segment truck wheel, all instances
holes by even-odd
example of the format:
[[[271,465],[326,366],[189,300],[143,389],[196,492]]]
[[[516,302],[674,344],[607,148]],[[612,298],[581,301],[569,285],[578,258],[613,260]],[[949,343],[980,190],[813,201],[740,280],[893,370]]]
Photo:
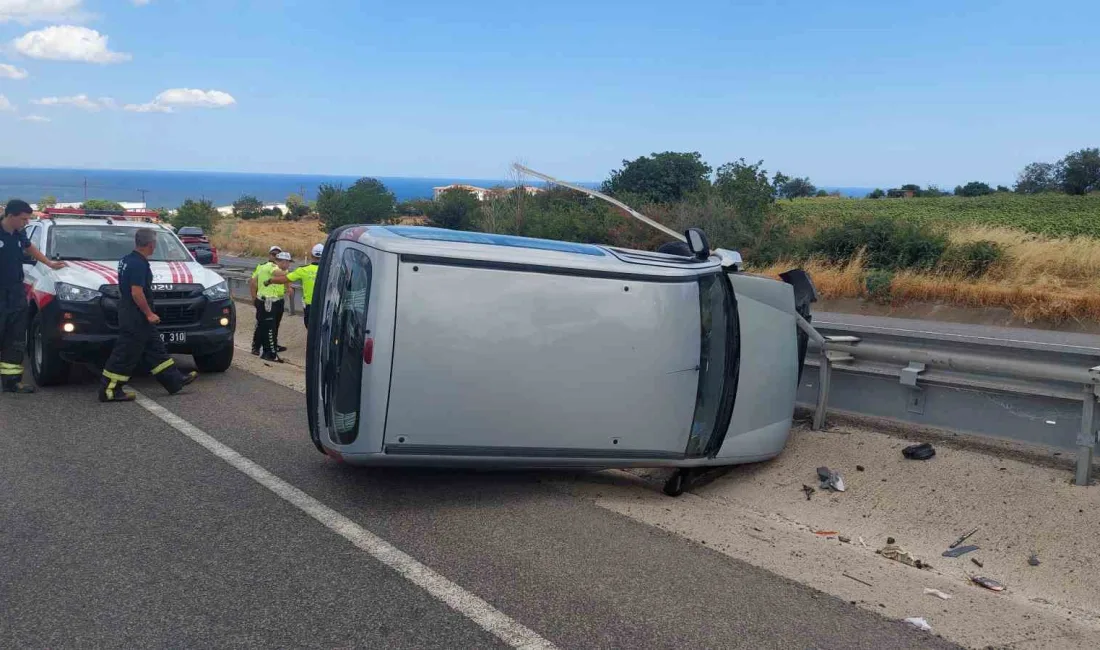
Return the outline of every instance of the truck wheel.
[[[234,346],[231,343],[215,353],[204,355],[194,355],[193,358],[198,371],[204,373],[221,373],[226,371],[231,366],[234,354]]]
[[[62,384],[67,381],[71,365],[62,359],[58,351],[45,344],[42,314],[38,313],[34,317],[28,332],[28,355],[32,372],[36,383],[40,386],[50,386]]]

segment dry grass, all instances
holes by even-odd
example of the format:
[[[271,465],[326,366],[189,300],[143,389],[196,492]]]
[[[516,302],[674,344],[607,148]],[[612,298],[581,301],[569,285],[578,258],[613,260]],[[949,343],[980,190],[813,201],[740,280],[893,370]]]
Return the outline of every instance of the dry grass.
[[[306,260],[313,245],[324,242],[326,235],[320,228],[320,222],[315,219],[305,219],[295,222],[267,218],[252,220],[244,220],[228,217],[220,221],[211,239],[220,251],[248,256],[265,257],[271,245],[276,245],[295,256],[296,260]]]

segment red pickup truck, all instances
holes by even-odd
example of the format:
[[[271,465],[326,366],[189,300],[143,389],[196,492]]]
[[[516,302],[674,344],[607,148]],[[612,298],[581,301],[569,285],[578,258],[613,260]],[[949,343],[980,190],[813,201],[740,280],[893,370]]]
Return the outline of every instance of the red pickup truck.
[[[178,237],[195,258],[198,263],[205,265],[213,265],[219,263],[218,253],[215,245],[211,243],[200,227],[180,227],[177,233]]]

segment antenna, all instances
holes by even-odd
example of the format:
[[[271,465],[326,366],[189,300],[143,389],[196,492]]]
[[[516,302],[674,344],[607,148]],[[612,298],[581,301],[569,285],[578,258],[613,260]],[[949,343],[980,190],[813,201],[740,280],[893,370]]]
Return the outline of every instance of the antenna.
[[[630,215],[652,227],[682,242],[687,241],[684,235],[674,231],[654,220],[634,210],[620,201],[600,192],[581,186],[562,181],[531,169],[519,163],[514,163],[512,167],[521,173],[525,173],[542,179],[550,183],[560,185],[599,199],[606,201],[624,210]]]
[[[137,189],[136,191],[140,193],[141,194],[142,204],[147,207],[146,197],[146,193],[150,190],[144,189]]]

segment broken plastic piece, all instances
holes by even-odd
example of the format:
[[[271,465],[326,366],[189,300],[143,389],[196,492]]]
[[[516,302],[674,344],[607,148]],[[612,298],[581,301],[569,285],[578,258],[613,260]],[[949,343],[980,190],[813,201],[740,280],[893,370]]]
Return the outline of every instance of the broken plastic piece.
[[[1039,566],[1041,563],[1039,559],[1037,554],[1032,554],[1027,561],[1030,566]]]
[[[979,547],[974,545],[968,545],[950,549],[942,553],[943,557],[956,558],[979,549]]]
[[[950,600],[953,596],[933,588],[929,588],[925,587],[923,591],[924,595],[932,595],[944,600]]]
[[[971,578],[972,582],[986,589],[997,592],[1003,592],[1005,589],[1004,585],[990,578],[976,576]]]
[[[894,540],[890,538],[891,543],[889,543],[883,548],[878,550],[877,553],[888,559],[896,561],[917,568],[930,568],[930,565],[915,558],[907,551],[891,542]]]
[[[976,528],[971,531],[961,536],[954,542],[948,548],[955,548],[961,544],[977,532],[978,528]]]
[[[926,460],[935,456],[936,452],[933,446],[929,443],[921,443],[923,444],[913,445],[905,448],[901,451],[905,458],[913,460]]]
[[[971,558],[971,562],[973,563],[980,568],[984,568],[984,564],[979,560],[976,558]]]
[[[825,490],[834,490],[838,492],[843,492],[846,490],[843,478],[840,474],[826,467],[818,467],[817,472],[820,482],[820,489]]]
[[[930,632],[932,631],[932,628],[924,618],[918,618],[914,617],[904,619],[904,623],[905,622],[923,631]]]
[[[851,538],[846,536],[840,535],[838,535],[838,540],[843,543],[851,543]]]

